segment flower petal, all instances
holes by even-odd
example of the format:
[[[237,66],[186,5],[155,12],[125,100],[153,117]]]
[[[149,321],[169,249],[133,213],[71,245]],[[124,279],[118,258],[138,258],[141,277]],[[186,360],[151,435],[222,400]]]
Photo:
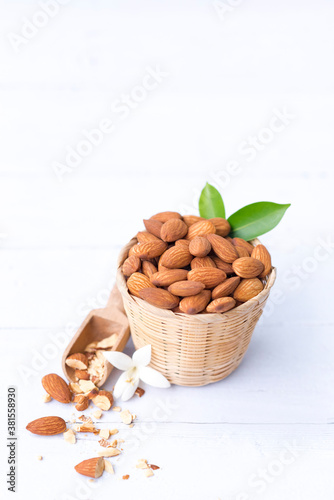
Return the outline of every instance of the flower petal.
[[[102,351],[105,357],[114,367],[123,371],[130,369],[133,365],[132,359],[127,355],[121,352],[115,351]]]
[[[137,366],[146,366],[150,363],[151,359],[151,345],[149,344],[135,351],[132,357],[133,363]]]
[[[121,397],[127,386],[127,382],[126,381],[128,378],[128,374],[129,373],[125,372],[123,373],[122,373],[115,385],[114,388],[113,395],[115,399],[119,399],[117,398]]]
[[[139,384],[139,379],[140,378],[136,379],[131,383],[127,382],[126,385],[126,387],[122,394],[122,401],[128,401],[134,394]]]
[[[169,382],[163,375],[156,370],[150,367],[145,366],[147,367],[141,367],[137,370],[139,370],[139,378],[144,382],[150,385],[155,387],[166,388],[170,387],[171,384]]]

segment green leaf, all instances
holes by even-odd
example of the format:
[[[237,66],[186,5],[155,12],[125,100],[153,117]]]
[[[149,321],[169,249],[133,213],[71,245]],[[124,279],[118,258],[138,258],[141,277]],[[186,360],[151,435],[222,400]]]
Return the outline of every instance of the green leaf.
[[[279,223],[286,211],[290,206],[290,204],[283,204],[283,205],[270,202],[260,202],[248,205],[242,208],[230,216],[228,220],[231,226],[230,237],[239,237],[248,241],[266,233],[273,229]]]
[[[222,197],[217,189],[208,183],[207,182],[201,193],[199,201],[199,212],[201,217],[208,219],[216,217],[220,217],[225,218],[225,208],[224,203]]]

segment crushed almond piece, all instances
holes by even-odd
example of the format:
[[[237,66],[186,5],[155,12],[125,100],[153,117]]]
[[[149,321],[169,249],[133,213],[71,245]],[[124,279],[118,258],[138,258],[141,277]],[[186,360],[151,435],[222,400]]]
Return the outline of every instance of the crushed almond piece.
[[[75,444],[76,442],[76,437],[74,431],[72,429],[68,429],[67,431],[63,433],[64,438],[67,443],[71,444]]]
[[[152,470],[151,469],[147,469],[145,472],[145,476],[148,477],[152,477],[154,474]]]
[[[78,384],[81,389],[81,392],[88,393],[96,388],[95,384],[93,384],[93,382],[89,380],[80,380]]]
[[[135,392],[136,395],[139,396],[140,399],[145,393],[145,390],[139,387],[138,387]]]
[[[128,425],[132,423],[133,417],[129,411],[130,410],[125,410],[120,413],[120,414],[122,421],[124,424]]]
[[[85,423],[89,424],[93,424],[93,422],[91,418],[84,415],[80,415],[82,416],[78,417],[78,419]]]
[[[160,469],[160,467],[152,464],[147,465],[149,466],[149,468],[153,469],[151,470],[156,470]]]
[[[37,456],[37,460],[41,461],[42,459],[43,461],[43,457],[41,456]]]
[[[42,400],[43,403],[47,403],[51,401],[52,399],[52,397],[47,393],[43,395]]]
[[[103,457],[108,457],[117,456],[121,453],[119,449],[111,447],[108,447],[104,449],[99,451],[98,452],[98,456]]]
[[[128,480],[130,476],[127,474],[128,475],[123,475],[122,479],[124,480]]]
[[[93,424],[85,423],[81,424],[78,424],[75,428],[76,431],[79,432],[97,433],[99,432]]]
[[[115,407],[112,407],[112,410],[117,412],[121,412],[121,407],[117,406],[113,406]]]
[[[108,439],[110,434],[110,433],[109,429],[101,429],[99,433],[99,436],[101,436],[101,438]]]
[[[134,423],[132,423],[128,426],[131,428],[135,427],[134,426]]]
[[[115,439],[111,444],[112,447],[116,448],[118,443],[119,442]]]
[[[98,409],[99,410],[94,411],[92,414],[94,418],[99,419],[101,418],[103,413],[102,410]]]
[[[84,392],[78,383],[72,383],[74,382],[70,383],[69,382],[69,387],[70,391],[74,394],[81,394]]]
[[[124,439],[119,439],[118,442],[120,444],[125,442]]]
[[[112,335],[102,340],[97,343],[97,347],[101,349],[105,349],[112,348],[115,344],[118,338],[118,335],[116,334],[112,334]]]
[[[118,433],[119,433],[118,429],[113,429],[111,430],[110,431],[110,435],[114,435]]]
[[[104,459],[105,471],[109,473],[110,474],[114,474],[114,470],[112,465],[108,460]]]
[[[147,469],[148,467],[147,460],[145,459],[139,459],[136,465],[136,468],[143,469]]]
[[[104,438],[100,440],[99,441],[100,446],[104,447],[106,448],[111,446],[111,443],[105,439]]]

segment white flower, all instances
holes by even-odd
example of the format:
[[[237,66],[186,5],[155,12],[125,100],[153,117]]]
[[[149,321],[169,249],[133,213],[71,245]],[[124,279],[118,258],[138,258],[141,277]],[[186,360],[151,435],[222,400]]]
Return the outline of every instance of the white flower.
[[[155,387],[166,388],[170,387],[169,381],[161,374],[156,370],[147,366],[150,362],[151,358],[151,345],[147,345],[134,352],[132,358],[122,352],[116,351],[103,351],[103,354],[108,361],[115,367],[125,372],[120,377],[114,387],[114,397],[116,398],[122,397],[123,402],[129,400],[134,394],[141,380],[145,383]]]

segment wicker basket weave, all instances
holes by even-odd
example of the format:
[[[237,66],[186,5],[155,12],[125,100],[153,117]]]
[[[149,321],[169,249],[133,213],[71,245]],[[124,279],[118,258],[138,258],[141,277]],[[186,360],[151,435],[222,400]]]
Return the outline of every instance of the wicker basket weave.
[[[264,289],[259,295],[240,306],[224,314],[205,314],[189,315],[161,309],[153,306],[144,301],[129,294],[124,277],[121,270],[121,266],[128,255],[128,251],[136,242],[135,237],[121,250],[118,263],[117,284],[123,298],[124,307],[129,320],[132,338],[136,349],[148,344],[152,346],[151,366],[163,374],[171,383],[184,386],[201,386],[218,381],[226,377],[238,367],[248,347],[254,328],[262,313],[271,288],[275,282],[276,274],[274,267],[267,278]],[[254,245],[260,244],[259,240],[253,240]]]

